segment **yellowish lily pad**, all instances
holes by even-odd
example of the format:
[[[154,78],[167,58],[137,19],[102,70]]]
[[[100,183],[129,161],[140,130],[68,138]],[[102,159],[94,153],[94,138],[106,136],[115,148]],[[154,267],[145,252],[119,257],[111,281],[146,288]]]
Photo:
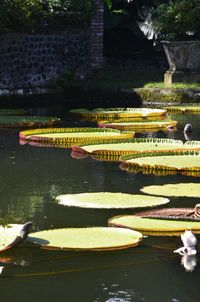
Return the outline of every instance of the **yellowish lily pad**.
[[[169,202],[169,199],[160,197],[160,198],[152,196],[145,195],[139,194],[134,194],[103,192],[96,192],[94,193],[88,193],[70,194],[60,195],[56,197],[56,199],[60,205],[68,206],[72,206],[84,208],[112,209],[116,208],[118,209],[148,207],[156,206],[165,204]]]
[[[143,235],[139,232],[131,230],[121,228],[95,227],[87,227],[85,228],[71,228],[48,230],[42,231],[30,234],[27,239],[27,242],[34,244],[42,248],[49,249],[59,249],[66,250],[64,249],[83,250],[112,250],[123,249],[138,245],[142,239]]]
[[[171,236],[175,235],[179,236],[184,230],[191,230],[195,233],[199,234],[200,232],[200,222],[186,221],[167,220],[161,219],[148,218],[144,218],[133,215],[119,215],[121,216],[117,216],[110,218],[108,222],[109,226],[116,227],[123,227],[136,230],[142,232],[142,233],[147,235],[162,236]]]
[[[187,197],[200,198],[200,183],[176,183],[178,184],[174,184],[156,185],[146,186],[141,189],[142,192],[149,194],[163,196],[168,196]]]
[[[154,121],[148,121],[134,122],[136,121],[128,122],[112,122],[102,121],[98,123],[99,127],[106,128],[110,128],[117,129],[125,131],[133,130],[134,131],[140,131],[149,130],[149,131],[153,129],[159,131],[157,130],[164,129],[171,129],[176,127],[177,125],[177,121],[166,119],[168,120]]]
[[[167,151],[166,152],[162,152],[155,154],[156,153],[151,154],[143,153],[137,156],[131,155],[124,156],[120,157],[122,162],[120,168],[126,170],[130,172],[134,172],[134,170],[138,172],[142,172],[146,171],[152,173],[159,171],[163,171],[176,174],[176,173],[189,174],[193,174],[194,172],[196,177],[200,172],[200,151],[174,151],[174,154],[169,154],[173,152]]]
[[[125,139],[134,137],[134,132],[122,132],[118,130],[114,129],[110,129],[88,128],[49,128],[47,129],[37,129],[31,130],[21,131],[19,135],[21,140],[28,142],[41,142],[49,144],[56,145],[67,143],[72,143],[70,144],[79,143],[83,143],[102,142],[111,141],[115,139]]]
[[[91,111],[86,109],[81,108],[79,109],[73,109],[69,111],[72,113],[78,115],[84,118],[92,118],[96,117],[98,119],[103,118],[101,119],[108,118],[134,118],[152,116],[161,116],[166,114],[166,110],[165,109],[161,109],[141,108],[99,108],[92,110]]]
[[[194,104],[192,105],[188,105],[172,106],[167,106],[164,108],[168,111],[166,112],[173,113],[192,113],[197,114],[195,113],[200,113],[200,105],[198,104]]]
[[[142,151],[147,153],[164,151],[185,150],[200,150],[200,141],[192,141],[184,143],[180,140],[167,139],[149,138],[135,138],[124,141],[118,140],[110,142],[103,144],[93,144],[76,146],[72,146],[72,150],[75,152],[84,153],[95,155],[99,155],[107,157],[112,156],[117,156],[119,157],[123,155],[132,154],[140,154]]]

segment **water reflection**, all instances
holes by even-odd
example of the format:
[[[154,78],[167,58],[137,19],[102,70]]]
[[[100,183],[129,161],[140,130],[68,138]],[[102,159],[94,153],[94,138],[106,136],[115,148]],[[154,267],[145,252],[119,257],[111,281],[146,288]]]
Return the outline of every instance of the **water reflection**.
[[[190,255],[187,253],[183,255],[181,259],[181,263],[184,267],[187,272],[192,272],[195,268],[197,264],[197,256],[195,255]]]

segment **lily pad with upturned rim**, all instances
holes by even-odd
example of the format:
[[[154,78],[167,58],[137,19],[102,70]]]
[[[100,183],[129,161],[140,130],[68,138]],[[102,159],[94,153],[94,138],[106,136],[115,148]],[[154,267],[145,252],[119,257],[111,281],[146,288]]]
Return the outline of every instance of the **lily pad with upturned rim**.
[[[98,124],[99,127],[104,128],[111,128],[125,131],[134,130],[132,131],[156,130],[158,130],[156,131],[164,129],[166,130],[174,128],[176,128],[177,124],[177,121],[175,121],[167,119],[165,122],[165,120],[157,121],[151,121],[133,122],[135,121],[129,122],[114,122],[100,121]]]
[[[194,104],[192,105],[183,105],[177,106],[179,105],[175,106],[167,106],[163,108],[167,110],[167,112],[172,113],[191,113],[195,114],[200,113],[200,105],[198,104]]]
[[[0,108],[0,116],[5,115],[25,115],[27,112],[23,109],[6,108],[5,108]]]
[[[154,153],[143,153],[139,155],[127,155],[120,157],[121,163],[120,167],[124,170],[131,171],[129,172],[134,172],[134,170],[138,172],[148,171],[149,173],[153,173],[158,171],[162,171],[166,172],[170,174],[172,173],[176,174],[177,173],[186,174],[190,175],[194,173],[200,174],[200,151],[174,151],[173,156],[170,152],[164,151],[166,152],[161,152],[156,154]]]
[[[77,250],[100,250],[98,251],[123,249],[135,246],[139,244],[143,237],[141,233],[136,231],[119,228],[97,227],[87,227],[85,228],[68,228],[62,229],[46,230],[30,234],[26,241],[33,244],[46,249]]]
[[[20,140],[24,140],[28,142],[41,142],[49,144],[57,145],[65,143],[72,143],[70,144],[78,143],[82,143],[103,142],[115,140],[124,138],[125,139],[134,137],[134,132],[122,132],[118,130],[114,129],[110,129],[88,128],[49,128],[47,129],[38,129],[23,131],[20,132],[19,137],[20,135]]]
[[[180,140],[167,139],[151,138],[135,138],[124,141],[126,140],[121,141],[121,140],[109,142],[104,144],[92,144],[86,145],[72,146],[72,150],[77,153],[88,154],[97,156],[97,154],[101,156],[102,161],[104,156],[106,159],[110,157],[119,157],[123,155],[134,154],[139,154],[143,152],[149,153],[152,152],[170,151],[174,152],[174,150],[200,150],[200,141],[192,141],[184,143]]]
[[[169,199],[165,198],[160,198],[147,195],[137,194],[131,194],[112,192],[95,192],[93,193],[88,193],[70,194],[60,195],[56,197],[56,199],[60,205],[69,206],[79,207],[84,208],[110,209],[115,209],[115,208],[119,209],[134,208],[151,207],[165,204],[169,202]]]
[[[161,109],[141,108],[97,108],[90,111],[91,110],[80,108],[78,109],[71,109],[70,112],[74,114],[78,115],[84,118],[98,118],[96,119],[103,118],[101,119],[108,118],[112,118],[110,117],[117,118],[126,118],[130,117],[134,118],[152,116],[161,116],[166,114],[166,110],[165,109]]]
[[[191,221],[199,221],[200,223],[200,204],[195,204],[197,205],[193,208],[166,208],[160,209],[146,210],[141,212],[135,213],[136,216],[149,218],[166,219],[170,220]]]
[[[161,196],[168,196],[183,197],[187,197],[200,198],[200,183],[179,183],[175,184],[156,185],[146,186],[144,187],[140,190],[144,193]]]
[[[186,221],[167,220],[161,219],[149,218],[145,218],[139,217],[135,215],[120,215],[110,218],[108,221],[108,225],[114,227],[120,227],[132,229],[142,232],[144,235],[161,236],[179,236],[183,231],[188,230],[192,230],[195,234],[200,234],[200,222]]]
[[[22,242],[26,237],[28,233],[31,226],[31,223],[29,222],[25,224],[9,224],[5,226],[0,226],[0,252],[10,249],[15,246]]]
[[[54,125],[60,123],[60,118],[52,117],[31,116],[23,116],[5,115],[0,116],[0,127],[14,128],[19,127],[32,127],[49,126]]]

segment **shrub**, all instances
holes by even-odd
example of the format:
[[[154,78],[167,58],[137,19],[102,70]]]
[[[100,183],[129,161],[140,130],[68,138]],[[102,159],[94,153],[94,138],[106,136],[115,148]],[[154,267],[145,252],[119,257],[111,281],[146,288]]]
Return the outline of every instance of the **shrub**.
[[[181,40],[198,38],[200,33],[200,0],[170,0],[166,3],[163,3],[157,6],[155,11],[154,22],[155,29],[163,34],[164,34],[165,38],[169,40]]]
[[[86,25],[89,22],[92,3],[91,5],[92,0],[11,0],[1,0],[0,21],[0,31],[15,31],[32,32],[44,30],[48,30],[48,28],[52,28],[69,25],[82,26]]]

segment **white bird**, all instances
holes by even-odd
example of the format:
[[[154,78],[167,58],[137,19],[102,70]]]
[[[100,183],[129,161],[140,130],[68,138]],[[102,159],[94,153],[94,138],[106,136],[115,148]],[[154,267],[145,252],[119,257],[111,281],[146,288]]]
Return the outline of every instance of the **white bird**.
[[[182,255],[186,254],[187,253],[189,255],[195,255],[197,252],[196,248],[197,242],[197,240],[195,236],[192,232],[191,230],[185,230],[184,234],[181,234],[181,239],[183,243],[184,246],[174,251],[174,253],[178,253]]]

